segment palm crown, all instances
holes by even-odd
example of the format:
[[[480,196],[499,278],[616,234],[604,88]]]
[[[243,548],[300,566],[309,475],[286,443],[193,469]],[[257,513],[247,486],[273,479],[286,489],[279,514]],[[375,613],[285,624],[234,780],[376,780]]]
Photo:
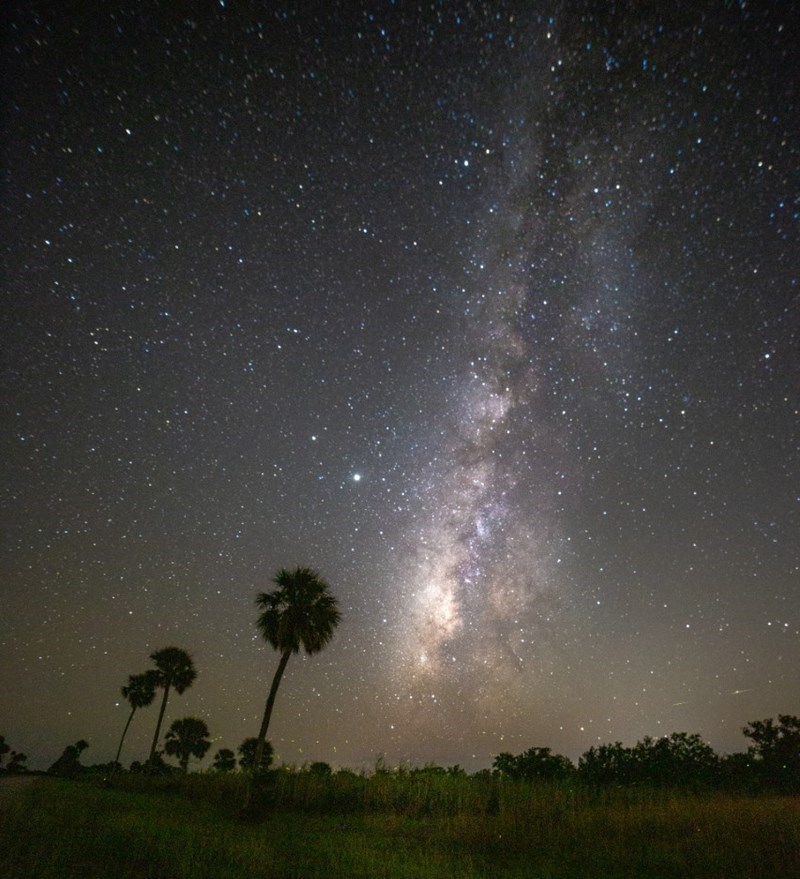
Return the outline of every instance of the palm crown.
[[[121,688],[121,695],[126,699],[133,709],[137,709],[149,706],[155,698],[155,690],[158,683],[158,674],[151,669],[144,673],[129,676],[127,685]]]
[[[193,717],[187,717],[173,722],[165,737],[165,750],[167,754],[178,757],[182,769],[187,772],[189,759],[192,755],[202,760],[211,745],[208,728],[204,721]]]
[[[153,673],[157,676],[158,685],[165,688],[170,687],[180,694],[184,692],[194,681],[197,675],[190,655],[184,650],[174,647],[167,647],[152,653],[150,658],[156,665],[156,669]]]
[[[256,599],[256,605],[263,610],[257,620],[257,626],[265,640],[274,648],[282,653],[288,651],[298,653],[302,647],[309,655],[320,651],[331,639],[341,616],[334,596],[330,593],[328,584],[318,573],[309,568],[299,567],[292,571],[281,569],[273,579],[277,589],[269,593],[260,593]]]

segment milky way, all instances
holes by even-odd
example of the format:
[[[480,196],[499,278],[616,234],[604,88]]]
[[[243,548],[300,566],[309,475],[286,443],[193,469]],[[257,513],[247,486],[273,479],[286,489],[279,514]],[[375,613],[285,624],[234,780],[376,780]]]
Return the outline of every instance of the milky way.
[[[3,234],[4,243],[1,714],[6,740],[44,766],[71,740],[88,739],[90,761],[110,758],[126,712],[118,688],[159,648],[173,643],[193,652],[200,676],[168,712],[205,718],[219,747],[233,747],[256,730],[276,656],[255,636],[253,600],[279,566],[310,565],[323,572],[340,600],[344,619],[329,649],[289,664],[270,731],[280,760],[368,766],[377,758],[487,766],[497,752],[545,745],[574,758],[594,744],[678,731],[699,732],[720,750],[741,749],[744,722],[799,710],[798,413],[798,150],[789,13],[776,5],[701,3],[670,8],[572,3],[411,4],[399,2],[346,5],[222,3],[199,12],[113,3],[90,15],[20,3],[7,14]],[[154,720],[143,710],[131,728],[128,760],[143,756]]]

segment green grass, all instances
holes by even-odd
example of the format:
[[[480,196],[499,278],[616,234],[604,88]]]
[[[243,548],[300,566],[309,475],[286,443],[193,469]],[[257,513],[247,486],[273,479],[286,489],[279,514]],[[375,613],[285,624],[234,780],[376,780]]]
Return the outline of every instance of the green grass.
[[[751,879],[800,875],[800,801],[791,798],[636,791],[605,791],[599,794],[566,785],[535,785],[476,778],[410,774],[341,775],[326,779],[284,771],[273,774],[259,793],[259,816],[243,821],[238,816],[243,778],[196,775],[155,779],[127,775],[118,777],[112,790],[90,781],[74,782],[44,779],[17,794],[0,814],[0,875],[13,879],[98,879],[337,879],[514,877],[550,879],[621,879],[625,877]]]

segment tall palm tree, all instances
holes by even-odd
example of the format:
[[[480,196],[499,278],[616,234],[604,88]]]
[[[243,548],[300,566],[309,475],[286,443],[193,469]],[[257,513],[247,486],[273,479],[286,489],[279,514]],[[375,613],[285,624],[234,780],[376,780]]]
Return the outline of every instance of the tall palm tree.
[[[330,593],[328,584],[317,572],[309,568],[299,567],[292,571],[281,569],[272,580],[278,588],[270,593],[259,593],[255,603],[262,611],[256,622],[257,627],[265,640],[282,655],[271,685],[258,737],[258,743],[253,762],[254,767],[261,767],[266,738],[277,690],[291,654],[300,652],[301,646],[309,655],[320,651],[331,639],[341,617],[335,597]]]
[[[153,670],[149,670],[141,674],[129,676],[127,685],[121,688],[122,695],[128,702],[132,709],[123,731],[114,763],[118,765],[123,744],[131,722],[137,709],[148,706],[154,701],[157,682],[157,673]]]
[[[188,772],[188,762],[192,755],[201,760],[211,746],[210,735],[208,728],[204,721],[193,717],[189,717],[173,721],[165,737],[165,751],[169,755],[178,757],[181,768],[184,772]]]
[[[148,762],[153,762],[155,755],[162,723],[170,691],[173,687],[177,693],[181,694],[193,683],[197,675],[191,656],[185,651],[176,647],[167,647],[152,653],[150,657],[155,664],[156,685],[163,688],[164,693]]]

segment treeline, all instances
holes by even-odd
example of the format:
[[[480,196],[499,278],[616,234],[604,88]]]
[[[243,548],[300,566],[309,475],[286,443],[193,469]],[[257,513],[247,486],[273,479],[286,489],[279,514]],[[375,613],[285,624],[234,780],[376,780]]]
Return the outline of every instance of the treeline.
[[[577,764],[545,747],[533,747],[518,755],[503,752],[495,757],[492,768],[476,774],[525,781],[574,779],[592,786],[623,786],[718,787],[750,791],[767,790],[795,794],[800,793],[800,717],[780,714],[777,719],[755,720],[742,729],[751,743],[745,753],[720,756],[696,734],[677,733],[658,739],[646,737],[630,748],[619,742],[592,747],[580,757]],[[299,567],[293,570],[280,569],[273,579],[276,590],[258,595],[255,603],[260,612],[255,625],[265,641],[280,654],[258,735],[244,740],[236,753],[225,747],[215,753],[211,772],[220,774],[242,769],[247,779],[246,810],[257,782],[265,781],[274,753],[266,737],[278,687],[290,656],[303,650],[309,655],[321,651],[331,639],[340,619],[337,603],[325,580],[314,569]],[[211,737],[206,721],[190,716],[173,721],[160,748],[160,735],[170,693],[183,694],[198,677],[191,654],[171,645],[149,655],[154,666],[141,673],[129,675],[121,693],[131,709],[121,734],[114,761],[88,768],[79,761],[88,744],[84,739],[68,746],[47,772],[73,778],[90,771],[112,775],[123,770],[120,758],[127,733],[136,713],[154,703],[158,690],[162,695],[149,755],[144,762],[133,761],[130,770],[155,775],[178,771],[164,762],[164,755],[174,757],[185,774],[192,758],[202,759],[211,747]],[[26,772],[26,754],[11,750],[0,735],[0,773]],[[420,770],[401,768],[398,773],[467,775],[459,766],[446,768],[429,765]],[[307,773],[322,778],[334,774],[328,763],[313,763]],[[375,766],[375,775],[390,772],[383,764]]]
[[[501,753],[493,761],[493,771],[504,777],[526,781],[576,779],[594,786],[637,786],[704,788],[716,787],[754,792],[766,790],[791,794],[800,794],[800,717],[780,714],[777,720],[769,719],[751,722],[743,728],[743,733],[752,743],[746,752],[719,756],[698,734],[676,733],[660,738],[646,737],[629,748],[619,742],[592,747],[580,757],[577,766],[564,756],[553,754],[549,748],[531,748],[520,754]]]
[[[756,793],[800,794],[800,716],[781,715],[776,719],[754,721],[742,729],[752,745],[744,752],[719,756],[698,734],[676,733],[660,738],[646,737],[629,748],[619,742],[591,747],[576,763],[546,747],[534,747],[516,755],[505,752],[494,757],[492,768],[477,771],[475,778],[529,782],[571,782],[594,788],[615,787],[711,789]],[[327,762],[315,762],[301,767],[285,766],[271,770],[274,748],[266,741],[261,757],[260,772],[261,778],[310,775],[318,779],[401,776],[466,778],[469,774],[459,765],[444,767],[433,764],[417,767],[402,765],[392,770],[379,758],[371,773],[342,769],[335,771]],[[215,754],[207,775],[253,774],[259,739],[252,737],[244,740],[236,751],[222,747]],[[89,745],[82,740],[65,748],[63,755],[47,770],[50,774],[73,778],[83,775],[106,775],[124,771],[117,762],[87,766],[80,764],[80,755]],[[179,767],[167,765],[158,751],[155,763],[134,761],[128,770],[133,774],[167,775],[187,772],[188,750],[168,746],[181,738],[168,735],[166,752],[178,758]],[[175,722],[170,730],[189,730],[187,749],[197,742],[195,734],[202,734],[202,757],[210,746],[207,727],[199,730],[191,717]],[[10,773],[25,772],[24,760],[12,758],[0,770]],[[0,762],[10,750],[0,736]]]

